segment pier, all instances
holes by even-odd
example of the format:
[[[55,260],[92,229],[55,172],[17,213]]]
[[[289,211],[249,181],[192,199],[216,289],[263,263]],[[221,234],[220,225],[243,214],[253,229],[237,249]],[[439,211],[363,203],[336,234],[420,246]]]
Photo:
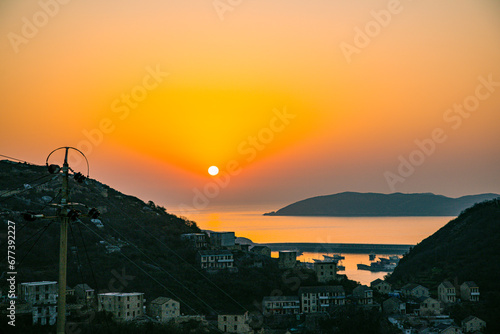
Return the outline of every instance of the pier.
[[[363,254],[368,254],[372,253],[381,254],[405,254],[415,245],[397,244],[361,244],[339,243],[267,243],[258,245],[268,246],[273,251],[294,250],[298,250],[299,252],[324,253],[340,253]]]

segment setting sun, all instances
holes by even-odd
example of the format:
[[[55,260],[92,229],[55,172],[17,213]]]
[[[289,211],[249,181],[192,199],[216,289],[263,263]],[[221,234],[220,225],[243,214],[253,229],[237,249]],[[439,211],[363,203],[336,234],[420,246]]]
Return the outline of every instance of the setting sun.
[[[214,166],[212,166],[208,168],[208,173],[213,176],[217,175],[219,172],[219,171],[218,167]]]

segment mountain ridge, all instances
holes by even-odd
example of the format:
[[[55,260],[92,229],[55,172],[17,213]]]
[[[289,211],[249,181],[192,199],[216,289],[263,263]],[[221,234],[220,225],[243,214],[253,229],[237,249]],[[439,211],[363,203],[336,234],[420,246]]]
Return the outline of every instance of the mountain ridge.
[[[350,216],[426,216],[457,216],[462,211],[476,203],[499,197],[499,194],[489,193],[462,196],[457,198],[453,198],[442,195],[438,195],[431,193],[413,193],[409,194],[399,193],[386,194],[370,192],[365,193],[355,192],[343,192],[335,194],[316,196],[301,200],[288,205],[276,211],[266,213],[263,215],[276,216],[337,216],[341,217]]]

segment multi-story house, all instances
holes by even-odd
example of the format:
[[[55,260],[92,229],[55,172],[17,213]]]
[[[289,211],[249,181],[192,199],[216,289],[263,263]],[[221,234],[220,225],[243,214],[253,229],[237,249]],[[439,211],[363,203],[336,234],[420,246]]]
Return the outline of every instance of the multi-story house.
[[[112,313],[115,318],[120,321],[127,321],[132,320],[144,314],[144,294],[136,292],[130,293],[121,293],[113,292],[111,293],[106,293],[98,294],[98,311],[106,311]]]
[[[271,250],[269,247],[265,246],[255,246],[251,248],[250,251],[258,254],[266,256],[271,257]]]
[[[387,282],[385,280],[377,279],[370,283],[370,287],[375,290],[382,294],[389,294],[391,291],[391,285]]]
[[[27,302],[32,311],[32,320],[33,324],[52,325],[56,323],[57,315],[58,284],[54,281],[42,281],[38,282],[33,282],[21,283],[18,288],[20,299]]]
[[[263,308],[263,315],[272,315],[281,314],[279,315],[288,314],[300,314],[300,301],[299,297],[295,296],[267,296],[263,298],[262,306]]]
[[[402,314],[402,315],[406,314],[406,303],[403,302],[399,299],[395,297],[390,297],[389,299],[385,300],[382,304],[384,313],[389,314]]]
[[[85,284],[79,284],[74,287],[75,294],[79,303],[82,303],[89,304],[93,302],[95,295],[95,291],[91,287],[84,283]]]
[[[479,301],[480,294],[478,285],[475,282],[471,281],[465,281],[460,287],[460,291],[461,299],[465,301],[470,301],[475,302]]]
[[[148,310],[148,314],[152,317],[162,322],[166,322],[172,319],[176,318],[180,316],[180,303],[173,299],[165,297],[159,297],[150,302]]]
[[[367,286],[365,285],[360,285],[353,289],[353,293],[352,294],[357,303],[361,305],[369,305],[373,304],[373,290]]]
[[[207,247],[208,243],[207,244],[206,234],[202,233],[188,233],[184,234],[181,234],[181,239],[184,240],[188,241],[192,246],[193,247],[198,249],[202,248]]]
[[[202,269],[229,269],[233,268],[234,264],[234,260],[232,252],[228,250],[201,250],[203,251],[198,251],[197,255],[197,259],[198,263]]]
[[[326,282],[334,280],[338,279],[337,278],[337,262],[331,261],[327,261],[329,262],[315,262],[314,265],[314,269],[317,275],[318,282]]]
[[[461,322],[462,329],[464,333],[471,333],[483,331],[486,326],[486,322],[474,316],[470,316],[466,318]]]
[[[301,309],[302,313],[306,313],[327,312],[331,307],[343,305],[345,304],[345,292],[343,286],[314,286],[312,287],[301,287],[298,292],[301,303]]]
[[[218,329],[223,332],[230,333],[250,334],[254,331],[250,328],[248,312],[247,312],[243,314],[226,314],[218,315]]]
[[[401,288],[401,295],[406,298],[410,298],[412,297],[417,299],[420,298],[425,297],[429,297],[429,289],[418,284],[413,283],[409,283],[407,284]]]
[[[419,301],[420,301],[420,315],[425,316],[435,315],[439,315],[441,312],[441,305],[439,301],[434,299],[430,297],[421,297]]]
[[[279,268],[284,269],[296,268],[295,267],[297,262],[296,257],[297,259],[297,252],[295,251],[279,251]]]
[[[235,232],[210,232],[210,242],[211,246],[218,249],[223,248],[234,248],[235,244]]]
[[[441,283],[440,283],[438,287],[438,300],[444,303],[454,303],[456,300],[456,290],[454,286],[449,281],[445,281]]]

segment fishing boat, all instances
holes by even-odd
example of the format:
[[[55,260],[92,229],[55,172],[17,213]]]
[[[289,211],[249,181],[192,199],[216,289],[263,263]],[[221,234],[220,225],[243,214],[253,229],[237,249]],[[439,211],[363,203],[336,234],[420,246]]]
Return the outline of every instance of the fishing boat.
[[[345,257],[340,254],[333,254],[332,256],[328,255],[323,255],[324,259],[326,260],[333,261],[331,260],[337,261],[345,259]]]

